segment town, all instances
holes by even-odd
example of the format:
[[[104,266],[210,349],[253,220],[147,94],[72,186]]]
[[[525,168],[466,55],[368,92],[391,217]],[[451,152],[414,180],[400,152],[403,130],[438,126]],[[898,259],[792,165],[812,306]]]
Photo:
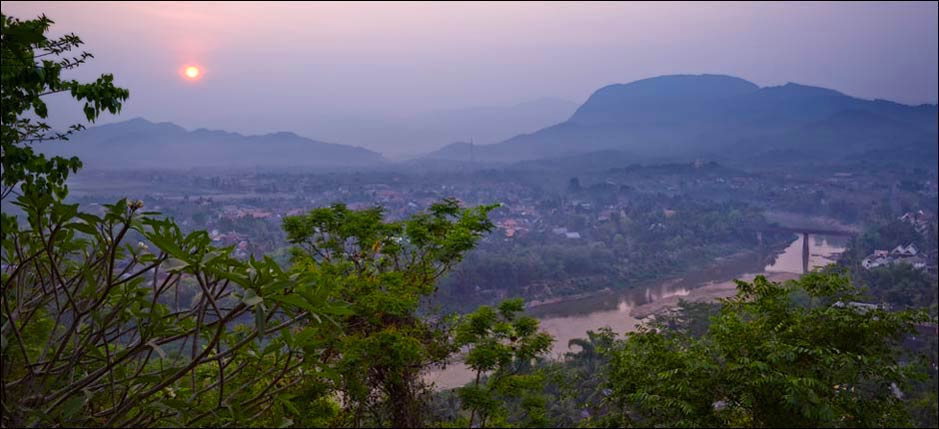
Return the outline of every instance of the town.
[[[71,187],[71,199],[90,209],[121,197],[141,198],[149,209],[173,218],[185,229],[207,229],[214,244],[233,247],[235,257],[267,254],[287,265],[290,257],[281,224],[285,217],[301,215],[314,208],[341,203],[352,209],[381,206],[388,221],[404,219],[445,198],[454,198],[464,205],[501,204],[490,214],[496,229],[470,254],[455,274],[444,280],[439,299],[459,310],[517,295],[536,301],[610,288],[621,288],[635,282],[677,274],[712,259],[746,251],[773,258],[772,249],[792,242],[792,236],[768,227],[791,217],[844,226],[883,225],[894,221],[910,225],[926,240],[923,248],[907,242],[890,244],[891,253],[876,249],[861,263],[866,270],[900,261],[935,272],[935,215],[927,208],[935,205],[936,177],[923,170],[878,169],[876,175],[855,164],[832,171],[807,168],[747,171],[705,161],[688,163],[573,170],[562,176],[540,168],[474,168],[464,165],[446,171],[424,168],[369,171],[304,172],[289,170],[241,171],[86,171]]]

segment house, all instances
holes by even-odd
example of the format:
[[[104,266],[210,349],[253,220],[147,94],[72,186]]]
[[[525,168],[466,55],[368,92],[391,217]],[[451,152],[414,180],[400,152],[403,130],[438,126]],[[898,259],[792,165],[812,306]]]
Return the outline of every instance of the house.
[[[918,249],[911,243],[906,246],[899,245],[891,251],[891,255],[897,257],[912,257],[918,255]]]
[[[890,262],[889,259],[889,252],[886,250],[875,250],[874,253],[863,259],[861,263],[864,268],[869,270],[878,267],[886,265]]]
[[[912,212],[908,212],[898,218],[898,220],[905,222],[911,222],[909,223],[915,222],[918,216],[919,215],[923,213],[921,209],[918,213]]]
[[[527,232],[529,229],[521,225],[521,221],[514,219],[509,218],[495,224],[499,227],[504,229],[506,237],[512,237],[516,235],[521,232]]]
[[[930,218],[930,214],[922,209],[915,212],[908,212],[897,219],[911,225],[921,234],[926,233],[929,226]]]
[[[894,265],[900,263],[912,265],[915,269],[923,269],[927,267],[927,259],[918,255],[919,251],[914,244],[911,243],[905,246],[899,245],[889,252],[885,250],[875,250],[874,253],[868,256],[861,261],[861,265],[868,270],[887,265]]]
[[[841,301],[837,301],[836,303],[832,304],[832,307],[841,308],[849,308],[855,310],[860,313],[866,313],[873,310],[889,310],[886,305],[870,304],[872,303],[855,302],[853,301],[846,304]]]

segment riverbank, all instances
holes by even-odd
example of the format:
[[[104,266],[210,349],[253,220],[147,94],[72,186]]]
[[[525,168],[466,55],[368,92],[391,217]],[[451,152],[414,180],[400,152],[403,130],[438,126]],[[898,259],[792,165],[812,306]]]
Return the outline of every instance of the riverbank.
[[[631,288],[605,290],[554,299],[528,307],[527,313],[539,319],[542,330],[552,335],[555,339],[550,356],[562,360],[571,339],[586,337],[587,331],[607,326],[620,335],[632,331],[651,316],[675,307],[681,299],[694,302],[711,301],[735,295],[736,289],[735,278],[750,282],[757,275],[764,275],[769,281],[780,282],[800,278],[802,266],[802,243],[794,233],[791,241],[767,248],[762,252],[749,250],[737,252],[685,270],[681,276],[642,282]],[[461,386],[474,377],[474,373],[461,362],[455,361],[444,370],[430,371],[424,380],[435,383],[437,389],[449,389]],[[844,248],[830,238],[814,237],[809,266],[818,267],[834,261]]]
[[[729,281],[742,274],[762,271],[769,261],[774,261],[792,242],[780,242],[764,248],[762,252],[754,250],[743,250],[727,255],[714,258],[705,263],[694,264],[683,270],[675,272],[667,277],[646,280],[629,287],[619,289],[605,288],[598,290],[540,300],[533,300],[526,304],[526,309],[535,316],[548,316],[553,313],[552,309],[562,305],[566,308],[577,308],[581,303],[594,307],[597,300],[604,300],[634,290],[675,286],[691,289],[710,282],[719,281]]]
[[[735,295],[737,285],[734,280],[726,281],[712,282],[696,288],[687,295],[681,296],[673,296],[650,302],[631,309],[629,314],[632,318],[643,320],[651,316],[659,314],[664,311],[677,306],[680,300],[692,302],[709,302]],[[797,279],[801,276],[795,273],[776,272],[772,273],[763,273],[767,280],[774,282],[783,282]],[[738,279],[750,283],[758,274],[743,274]]]

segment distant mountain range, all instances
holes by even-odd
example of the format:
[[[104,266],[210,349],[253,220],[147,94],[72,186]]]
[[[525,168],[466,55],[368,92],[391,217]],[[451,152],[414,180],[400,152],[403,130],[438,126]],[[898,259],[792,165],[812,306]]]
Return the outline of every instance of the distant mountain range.
[[[408,140],[420,134],[429,139],[455,132],[477,137],[476,143],[456,142],[412,161],[392,165],[381,154],[359,147],[321,142],[286,132],[248,136],[230,132],[201,129],[190,131],[171,123],[153,123],[141,118],[90,128],[72,137],[71,141],[36,145],[43,153],[80,157],[88,168],[301,167],[330,168],[350,167],[429,168],[443,169],[462,168],[474,162],[480,166],[509,165],[524,169],[561,167],[568,163],[579,165],[619,165],[656,162],[679,162],[702,159],[733,163],[847,159],[856,161],[877,160],[935,166],[939,159],[939,112],[936,105],[910,106],[883,100],[862,100],[829,89],[793,84],[762,88],[741,78],[719,75],[670,75],[602,87],[575,111],[568,101],[547,99],[506,108],[473,108],[432,113],[414,123],[435,124],[427,129],[393,132],[388,124],[360,123],[364,133],[387,133],[388,141]],[[479,144],[483,135],[492,138],[511,129],[533,128],[551,117],[563,118],[566,112],[574,111],[567,119],[529,134],[521,134],[493,144]]]
[[[524,132],[531,132],[565,120],[579,107],[579,103],[555,98],[543,98],[508,106],[480,106],[454,109],[436,110],[416,114],[395,116],[359,115],[335,116],[312,115],[303,119],[304,126],[299,131],[307,135],[314,135],[328,140],[367,147],[377,150],[389,157],[399,159],[417,156],[439,148],[447,142],[472,139],[476,144],[488,144],[500,142]]]
[[[118,169],[155,168],[181,169],[199,167],[342,167],[379,165],[386,162],[381,154],[358,147],[316,141],[287,132],[248,136],[230,132],[201,129],[190,131],[171,123],[155,123],[139,118],[132,120],[89,128],[72,136],[69,141],[45,143],[37,146],[43,153],[68,156],[78,156],[88,168]]]
[[[599,151],[621,151],[634,156],[634,160],[685,160],[697,158],[742,160],[766,158],[769,153],[785,153],[794,158],[825,159],[870,155],[892,152],[932,156],[926,160],[936,164],[938,115],[936,105],[909,106],[883,100],[862,100],[833,90],[790,83],[782,86],[762,88],[743,79],[720,75],[670,75],[603,87],[597,91],[567,120],[532,133],[519,135],[496,144],[471,146],[467,143],[454,143],[427,155],[427,159],[507,163],[568,156]]]

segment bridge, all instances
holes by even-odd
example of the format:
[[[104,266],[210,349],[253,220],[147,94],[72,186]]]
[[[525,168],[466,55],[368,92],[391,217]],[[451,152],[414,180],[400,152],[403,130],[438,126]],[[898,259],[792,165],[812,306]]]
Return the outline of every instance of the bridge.
[[[854,225],[847,225],[836,219],[824,216],[816,216],[777,210],[766,211],[764,215],[770,225],[764,231],[795,233],[802,235],[802,260],[804,273],[809,271],[809,235],[823,235],[849,237],[861,233],[861,227]]]
[[[859,233],[859,230],[851,227],[844,227],[840,228],[832,227],[808,227],[786,226],[775,224],[766,229],[769,231],[794,233],[802,235],[802,263],[803,273],[809,272],[809,235],[815,235],[844,236],[853,236]]]
[[[859,233],[860,231],[856,229],[846,228],[818,228],[785,226],[777,225],[773,225],[765,229],[769,231],[788,232],[806,235],[819,235],[842,236],[853,236]]]

